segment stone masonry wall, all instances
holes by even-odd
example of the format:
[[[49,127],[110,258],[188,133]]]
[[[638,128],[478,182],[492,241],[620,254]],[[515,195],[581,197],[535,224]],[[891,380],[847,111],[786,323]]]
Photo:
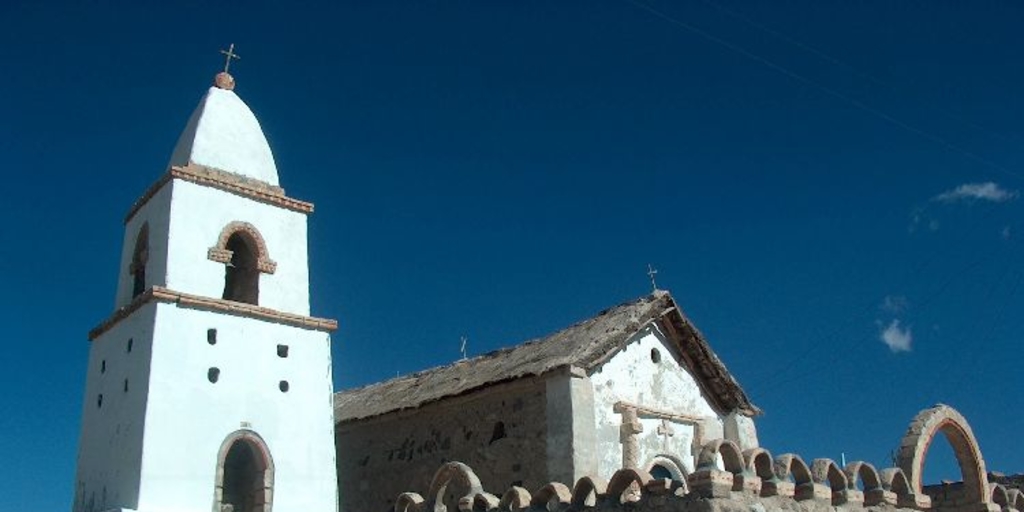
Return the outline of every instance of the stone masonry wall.
[[[497,385],[461,397],[424,405],[413,411],[401,411],[374,418],[341,423],[335,427],[340,501],[342,512],[382,512],[393,509],[395,497],[404,489],[428,487],[438,466],[456,459],[471,464],[485,485],[497,488],[516,486],[540,487],[548,480],[546,461],[546,385],[542,378],[525,378],[516,381]]]

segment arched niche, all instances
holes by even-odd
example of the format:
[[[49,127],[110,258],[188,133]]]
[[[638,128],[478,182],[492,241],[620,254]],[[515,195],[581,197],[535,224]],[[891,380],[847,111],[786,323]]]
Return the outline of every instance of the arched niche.
[[[259,279],[261,273],[273,274],[276,270],[276,262],[270,259],[265,241],[257,229],[249,222],[233,221],[223,228],[215,245],[208,250],[208,259],[225,264],[225,280],[222,298],[255,305],[259,304]]]
[[[219,512],[271,512],[274,480],[274,464],[268,446],[258,434],[250,430],[238,430],[227,436],[218,452],[215,489],[215,500],[213,510]]]
[[[896,463],[907,477],[912,491],[916,495],[923,495],[922,477],[924,464],[931,444],[937,435],[942,434],[952,447],[960,468],[963,481],[963,504],[967,506],[986,506],[991,502],[985,465],[975,437],[967,421],[960,413],[950,406],[940,404],[922,411],[914,418],[902,440]],[[936,501],[932,503],[938,507],[943,506],[941,502]]]

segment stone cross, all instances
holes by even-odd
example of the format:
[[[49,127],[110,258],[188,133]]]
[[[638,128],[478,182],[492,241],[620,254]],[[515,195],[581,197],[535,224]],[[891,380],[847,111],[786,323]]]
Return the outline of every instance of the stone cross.
[[[234,47],[234,43],[231,43],[228,50],[220,50],[220,53],[226,56],[225,63],[224,71],[226,74],[229,70],[230,63],[232,59],[240,60],[240,56],[233,52]]]
[[[626,407],[619,411],[621,415],[620,440],[623,446],[623,467],[628,468],[637,469],[639,462],[639,442],[636,435],[643,432],[643,426],[637,415],[637,410],[632,407]]]
[[[674,429],[671,422],[667,419],[663,418],[661,424],[657,429],[657,434],[663,437],[664,442],[667,447],[669,441],[669,437],[673,437],[675,433]]]

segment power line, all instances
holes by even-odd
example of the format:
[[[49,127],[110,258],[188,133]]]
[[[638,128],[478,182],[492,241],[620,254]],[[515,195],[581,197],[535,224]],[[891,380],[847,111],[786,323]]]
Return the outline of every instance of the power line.
[[[901,93],[899,88],[884,80],[862,70],[850,63],[784,33],[756,21],[734,10],[725,7],[714,0],[699,0],[703,3],[729,16],[827,61],[832,64],[848,69],[858,76],[865,80],[888,89],[893,92]],[[926,107],[952,120],[963,124],[1006,142],[1017,144],[1020,141],[996,132],[971,120],[967,119],[948,109],[929,103]]]
[[[623,0],[629,3],[705,39],[755,61],[792,79],[815,88],[829,95],[875,116],[893,125],[931,141],[947,149],[958,153],[997,172],[1024,180],[1024,174],[1013,171],[985,157],[951,142],[944,138],[912,125],[846,94],[800,74],[784,66],[750,51],[738,45],[723,39],[697,27],[677,19],[638,0]]]

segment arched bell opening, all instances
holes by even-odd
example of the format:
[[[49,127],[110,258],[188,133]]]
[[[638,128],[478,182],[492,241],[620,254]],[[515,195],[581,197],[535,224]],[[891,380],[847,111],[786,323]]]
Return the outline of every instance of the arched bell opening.
[[[257,305],[259,297],[259,285],[258,254],[254,241],[243,232],[236,232],[229,237],[225,248],[232,253],[231,258],[225,267],[225,284],[223,294],[223,299]]]
[[[208,252],[208,259],[225,264],[225,275],[222,299],[256,305],[259,305],[259,286],[261,273],[273,274],[276,270],[276,263],[269,258],[267,248],[263,238],[253,225],[245,222],[236,221],[228,224],[222,231],[217,242]]]
[[[142,294],[146,288],[146,269],[149,253],[149,230],[148,223],[144,223],[137,234],[130,265],[129,271],[132,276],[132,299]]]

